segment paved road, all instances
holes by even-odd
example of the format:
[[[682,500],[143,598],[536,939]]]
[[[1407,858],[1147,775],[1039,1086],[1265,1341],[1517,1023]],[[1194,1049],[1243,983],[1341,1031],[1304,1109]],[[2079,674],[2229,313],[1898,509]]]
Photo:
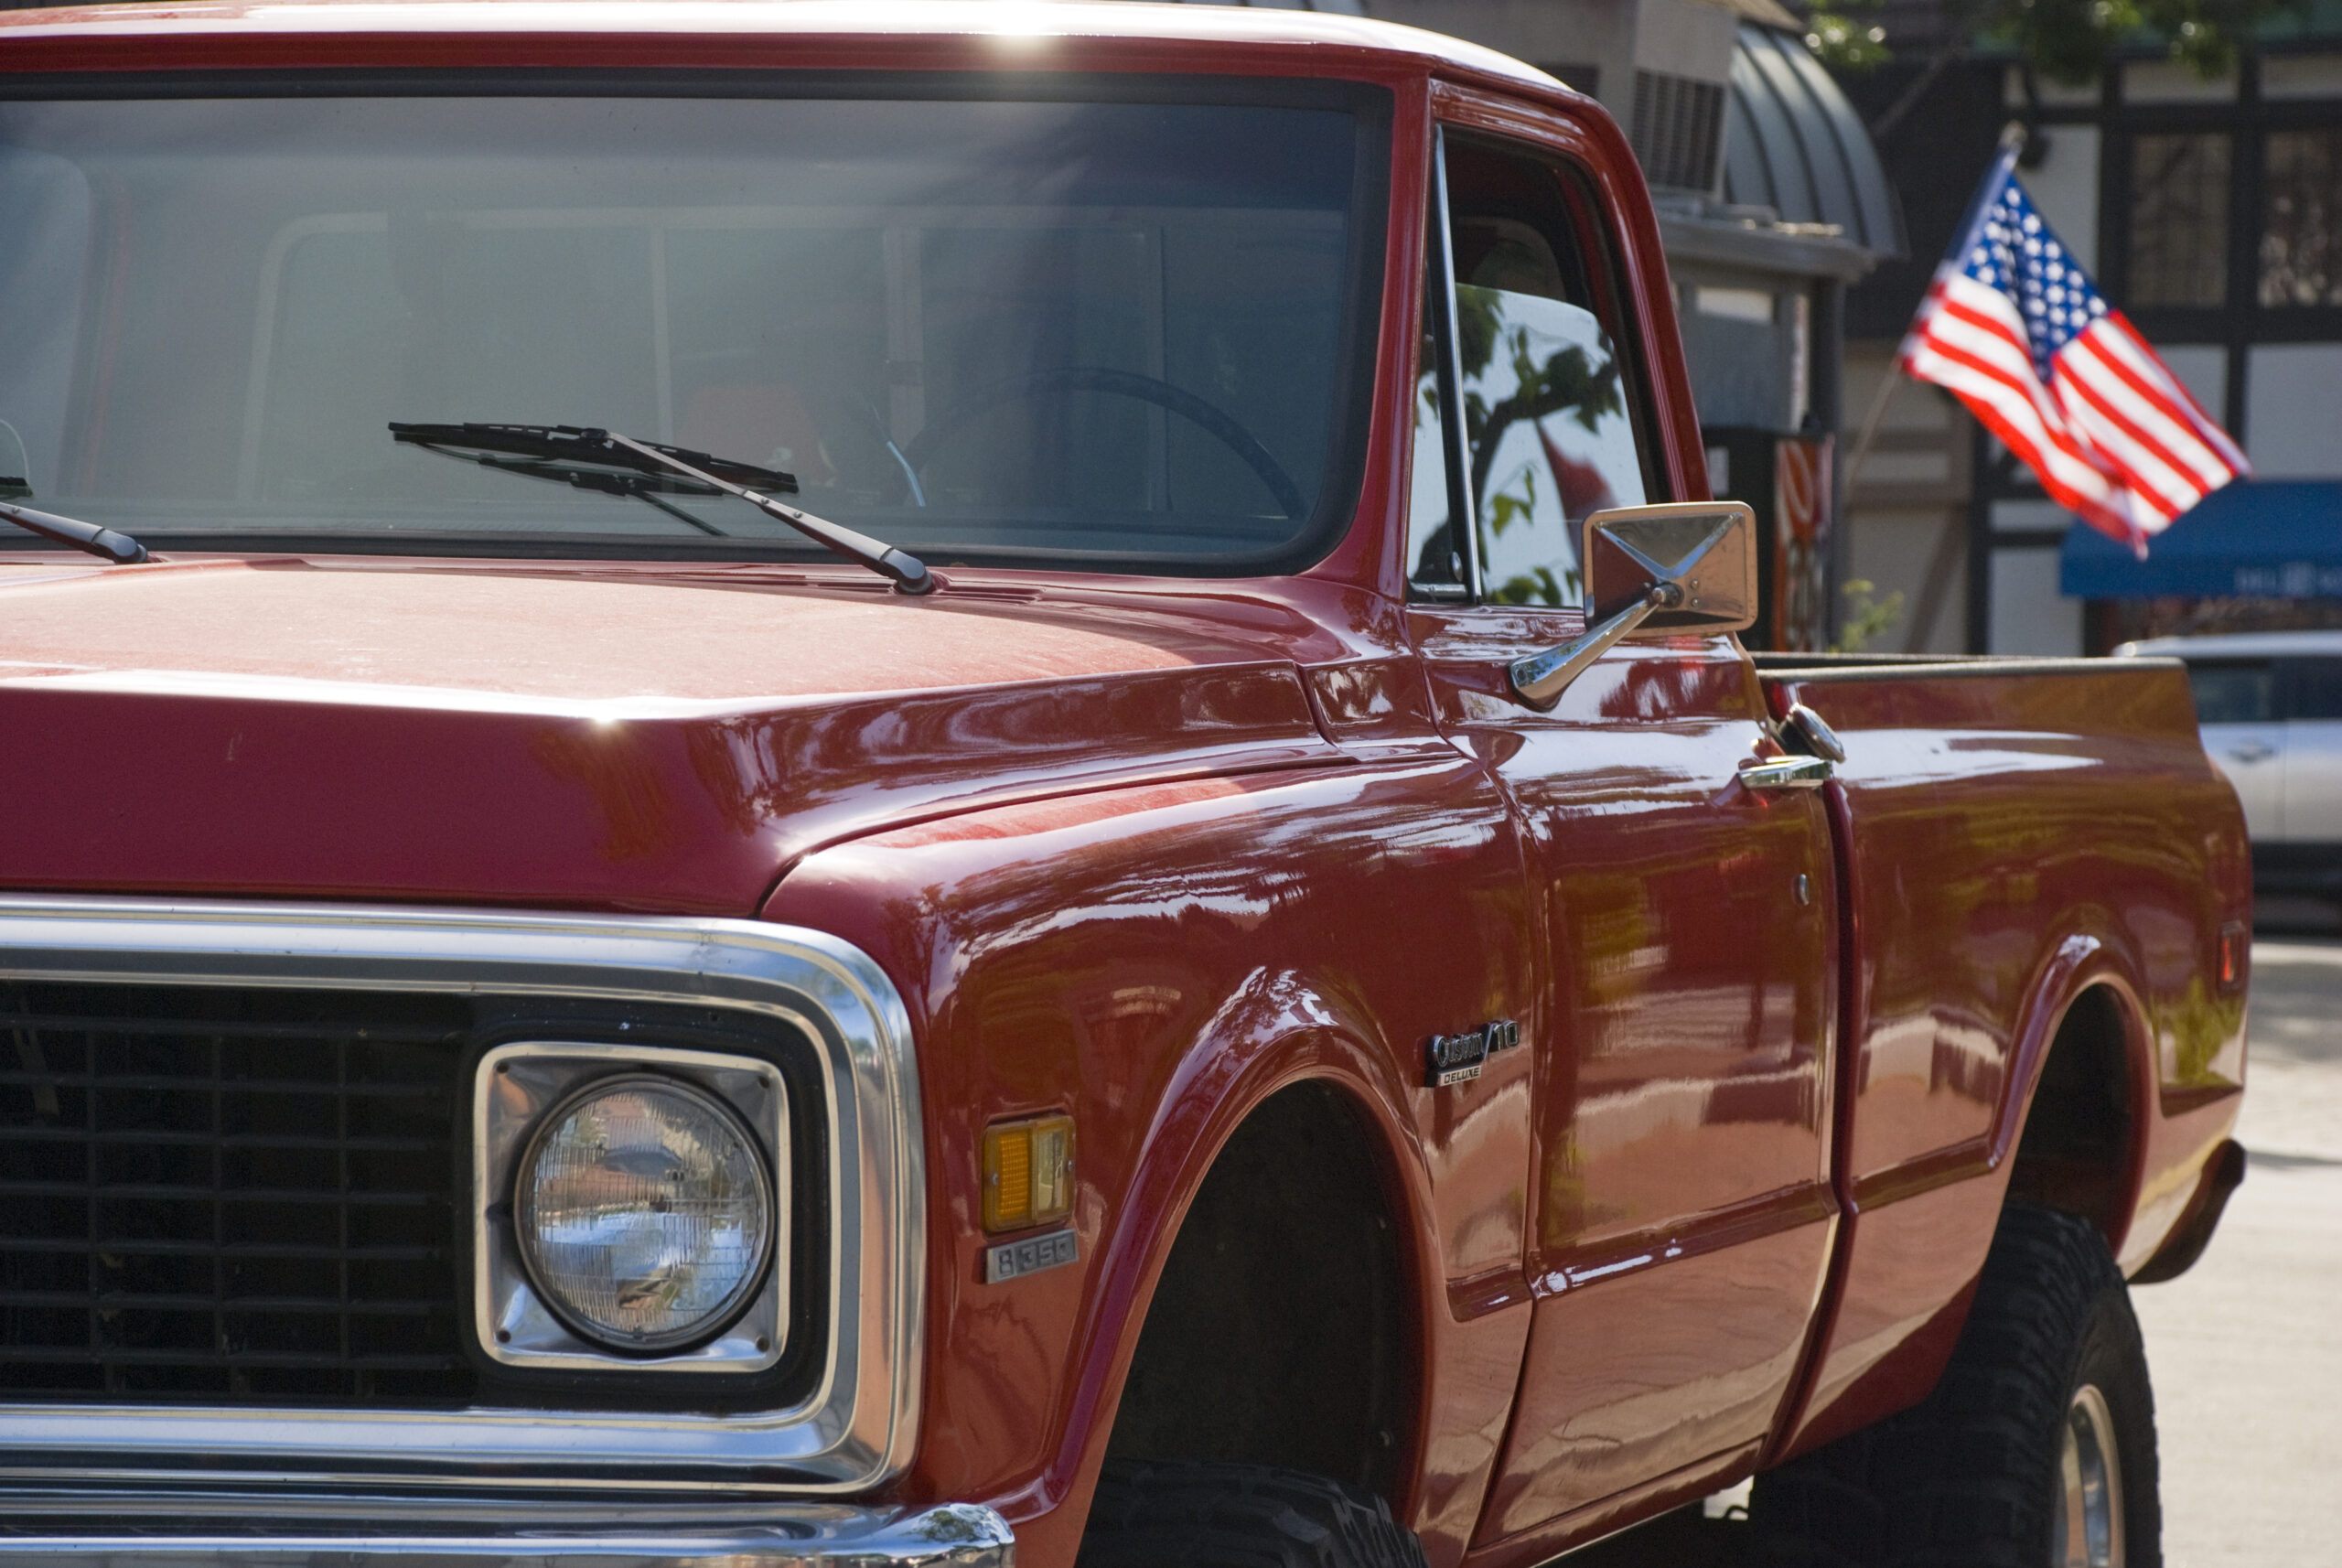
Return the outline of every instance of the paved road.
[[[2254,947],[2247,1097],[2238,1135],[2251,1152],[2251,1167],[2206,1255],[2180,1280],[2135,1291],[2159,1406],[2166,1568],[2342,1568],[2342,940],[2262,937]],[[1707,1523],[1691,1509],[1565,1560],[1572,1568],[1738,1568],[1746,1554],[1729,1525]]]
[[[2160,1408],[2167,1564],[2182,1568],[2342,1568],[2342,1524],[2333,1505],[2342,1495],[2342,942],[2261,939],[2254,946],[2247,1098],[2238,1134],[2251,1155],[2249,1173],[2206,1256],[2182,1279],[2135,1292]]]

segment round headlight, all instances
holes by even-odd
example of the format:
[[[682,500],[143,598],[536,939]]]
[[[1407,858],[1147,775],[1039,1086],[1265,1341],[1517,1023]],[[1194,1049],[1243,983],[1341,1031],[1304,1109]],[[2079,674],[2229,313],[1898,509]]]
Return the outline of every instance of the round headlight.
[[[760,1286],[770,1261],[774,1230],[770,1179],[752,1133],[737,1113],[705,1091],[672,1079],[633,1075],[596,1081],[553,1109],[537,1130],[520,1165],[515,1195],[516,1234],[526,1270],[543,1301],[572,1330],[610,1348],[648,1351],[675,1348],[714,1335],[735,1318]]]

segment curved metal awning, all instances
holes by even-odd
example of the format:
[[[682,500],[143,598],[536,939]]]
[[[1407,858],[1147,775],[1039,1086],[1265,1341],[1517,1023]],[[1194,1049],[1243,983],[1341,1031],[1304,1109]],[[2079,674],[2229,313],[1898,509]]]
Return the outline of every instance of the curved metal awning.
[[[2060,592],[2067,596],[2091,599],[2159,597],[2342,597],[2342,481],[2240,481],[2214,491],[2150,542],[2148,559],[2140,562],[2129,548],[2077,521],[2060,549]]]
[[[1724,151],[1724,195],[1727,205],[1770,208],[1783,224],[1835,226],[1842,240],[1876,256],[1901,255],[1906,251],[1899,211],[1875,148],[1853,105],[1795,35],[1746,23],[1741,26],[1731,68]]]

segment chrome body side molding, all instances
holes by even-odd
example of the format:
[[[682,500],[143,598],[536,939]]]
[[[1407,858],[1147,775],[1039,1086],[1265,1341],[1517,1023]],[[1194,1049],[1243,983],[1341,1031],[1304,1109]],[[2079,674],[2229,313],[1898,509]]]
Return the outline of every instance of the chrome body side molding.
[[[819,931],[743,920],[484,913],[479,911],[0,896],[0,979],[459,992],[722,1007],[784,1022],[813,1041],[823,1066],[831,1234],[825,1359],[810,1395],[790,1408],[725,1415],[474,1406],[461,1411],[236,1407],[114,1403],[0,1403],[0,1488],[91,1478],[355,1485],[389,1478],[403,1484],[838,1494],[876,1487],[908,1465],[916,1437],[924,1328],[925,1214],[919,1090],[907,1013],[889,980],[859,949]]]

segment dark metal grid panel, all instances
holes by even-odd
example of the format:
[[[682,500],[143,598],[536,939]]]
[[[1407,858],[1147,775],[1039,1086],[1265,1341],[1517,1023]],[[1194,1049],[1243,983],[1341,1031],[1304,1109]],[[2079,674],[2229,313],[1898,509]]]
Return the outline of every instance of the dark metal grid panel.
[[[1724,104],[1724,87],[1671,74],[1637,70],[1629,140],[1651,185],[1702,192],[1714,188]]]
[[[473,1389],[455,1316],[451,1149],[458,1060],[468,1015],[448,998],[227,988],[0,983],[0,1397],[391,1403],[462,1402]]]

